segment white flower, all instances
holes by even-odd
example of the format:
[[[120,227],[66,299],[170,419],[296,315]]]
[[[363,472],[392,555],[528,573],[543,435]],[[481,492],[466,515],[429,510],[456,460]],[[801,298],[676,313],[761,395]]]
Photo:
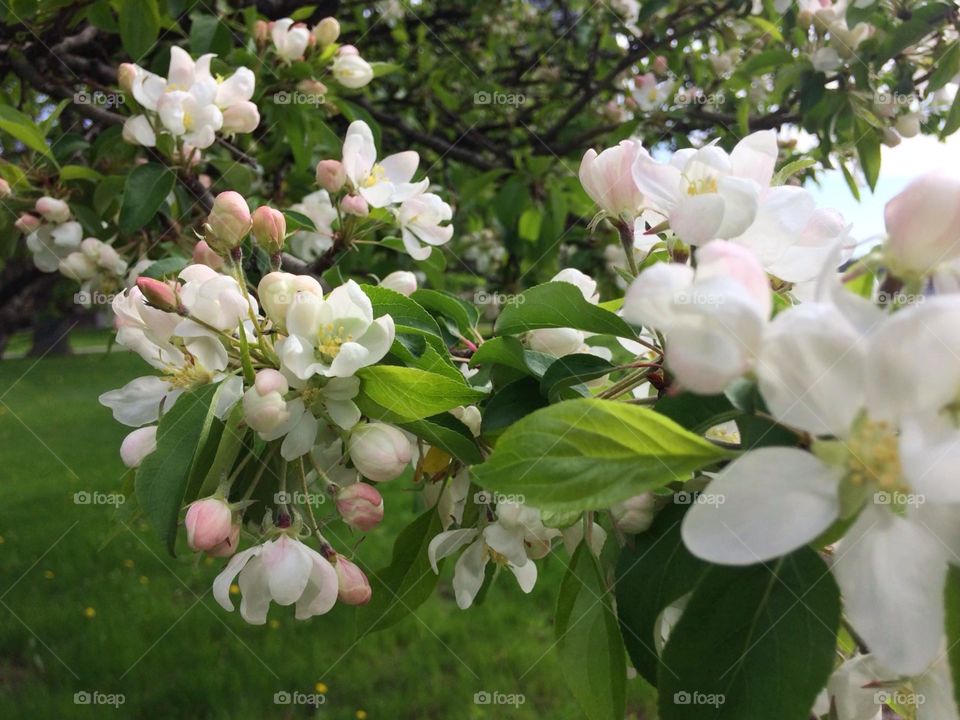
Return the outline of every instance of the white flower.
[[[960,173],[932,172],[913,180],[907,187],[888,202],[884,211],[887,234],[884,251],[895,272],[923,275],[935,271],[939,265],[960,257]]]
[[[258,625],[265,624],[271,600],[284,607],[296,603],[296,619],[303,620],[328,612],[335,605],[338,592],[338,577],[332,564],[321,555],[298,540],[282,535],[276,539],[255,546],[234,555],[214,581],[213,596],[223,608],[231,612],[234,608],[230,596],[230,587],[238,573],[241,595],[240,614],[247,623]]]
[[[122,136],[124,140],[129,143],[153,148],[156,144],[156,134],[147,117],[143,114],[138,114],[130,117],[125,120],[122,130]]]
[[[628,289],[623,306],[623,316],[629,322],[656,329],[664,333],[666,344],[666,362],[681,386],[700,394],[719,393],[733,380],[750,370],[761,348],[761,338],[772,307],[772,296],[766,274],[751,252],[730,242],[714,241],[699,249],[697,270],[676,263],[658,263],[644,270]]]
[[[648,204],[669,219],[672,231],[684,242],[697,245],[716,239],[728,239],[741,234],[753,223],[761,190],[769,186],[777,156],[776,132],[769,130],[754,133],[741,140],[730,155],[712,143],[698,150],[686,149],[677,151],[668,163],[659,163],[647,154],[638,154],[633,167],[633,177],[637,187],[644,195]]]
[[[202,330],[206,331],[205,324],[218,330],[230,332],[236,330],[241,322],[247,319],[251,311],[256,314],[258,308],[254,299],[242,290],[234,278],[219,273],[208,266],[200,264],[192,264],[183,269],[179,276],[184,282],[180,290],[180,300],[191,316],[205,325],[201,325],[189,319],[183,321],[176,331],[180,335],[186,334],[188,328],[192,328],[191,335]]]
[[[636,78],[636,88],[631,96],[641,110],[648,113],[660,110],[672,94],[674,87],[674,81],[668,80],[659,83],[653,73],[647,73]]]
[[[608,148],[597,154],[595,150],[589,148],[582,158],[579,170],[579,178],[584,189],[590,197],[602,210],[615,217],[624,217],[631,220],[639,214],[644,201],[643,193],[633,179],[633,167],[638,157],[650,157],[640,143],[632,140],[623,140],[616,147]]]
[[[399,270],[390,273],[381,280],[379,286],[396,291],[406,296],[409,296],[418,289],[418,285],[416,276],[413,272]]]
[[[796,448],[768,447],[745,454],[725,468],[706,490],[724,498],[724,503],[694,506],[684,519],[683,538],[694,555],[721,564],[749,564],[779,557],[813,540],[840,518],[857,518],[836,549],[833,570],[843,593],[847,617],[884,667],[903,675],[919,674],[937,655],[944,620],[943,593],[948,560],[960,545],[960,487],[955,480],[955,468],[960,455],[960,435],[948,404],[960,392],[960,322],[960,297],[933,298],[860,329],[832,303],[809,303],[783,312],[771,323],[758,367],[761,394],[774,417],[815,437],[831,436],[836,439],[815,440],[811,453]],[[923,358],[924,383],[917,383],[912,359]]]
[[[336,80],[345,87],[355,89],[363,87],[370,83],[374,76],[374,72],[370,64],[358,55],[352,55],[348,54],[335,57],[332,64],[332,72]]]
[[[469,528],[446,531],[437,535],[428,545],[428,556],[434,571],[439,573],[438,561],[469,545],[456,564],[453,583],[457,604],[462,609],[469,608],[483,583],[486,565],[491,559],[499,565],[505,565],[514,574],[523,592],[529,593],[536,583],[537,569],[533,559],[542,557],[550,551],[552,540],[560,535],[560,531],[543,526],[538,510],[514,503],[498,503],[497,512],[498,519],[481,530]]]
[[[451,239],[454,226],[441,224],[452,219],[452,208],[438,196],[432,193],[422,193],[403,201],[396,213],[398,223],[400,227],[404,246],[410,256],[418,260],[426,260],[430,254],[430,246],[441,246]],[[421,242],[428,246],[423,247]]]
[[[310,33],[308,28],[301,23],[295,23],[290,17],[275,21],[271,25],[270,34],[278,56],[286,62],[291,62],[302,58],[310,41]]]
[[[266,314],[273,322],[281,326],[285,324],[287,314],[298,292],[306,292],[322,299],[323,295],[322,287],[316,279],[308,275],[296,275],[280,272],[271,272],[263,277],[258,286],[258,296]]]
[[[308,261],[314,260],[331,247],[333,243],[333,230],[332,225],[338,216],[336,208],[332,204],[328,193],[325,189],[306,195],[301,202],[291,206],[291,210],[304,214],[314,223],[315,231],[298,230],[290,239],[291,249],[296,256]]]
[[[214,103],[217,91],[217,83],[210,74],[209,65],[213,55],[204,55],[194,62],[190,55],[177,46],[173,46],[167,80],[158,82],[152,78],[144,76],[139,93],[144,96],[143,106],[156,111],[164,128],[174,136],[182,137],[184,142],[196,148],[203,149],[213,144],[216,132],[222,125],[223,120],[221,111]],[[137,79],[134,83],[134,94],[140,102],[137,91]]]
[[[382,482],[392,480],[399,476],[411,462],[412,456],[411,444],[400,430],[388,424],[377,422],[369,422],[357,426],[352,431],[348,444],[348,451],[353,464],[363,476],[375,482]]]
[[[288,337],[278,343],[277,349],[283,365],[298,378],[305,380],[314,375],[333,377],[350,377],[360,368],[376,363],[386,355],[394,339],[395,331],[393,319],[388,315],[374,319],[370,300],[355,282],[351,280],[332,291],[325,300],[308,293],[298,293],[287,315]]]
[[[365,122],[357,120],[350,124],[343,145],[342,160],[348,182],[372,207],[380,208],[392,203],[398,203],[424,192],[430,183],[426,178],[418,183],[410,183],[419,163],[419,155],[414,151],[407,151],[390,155],[378,163],[376,148],[371,130]]]
[[[32,252],[34,263],[38,269],[44,272],[55,272],[59,270],[60,260],[79,249],[83,233],[81,225],[73,220],[56,225],[45,223],[41,224],[36,230],[27,236],[26,241],[28,249]]]

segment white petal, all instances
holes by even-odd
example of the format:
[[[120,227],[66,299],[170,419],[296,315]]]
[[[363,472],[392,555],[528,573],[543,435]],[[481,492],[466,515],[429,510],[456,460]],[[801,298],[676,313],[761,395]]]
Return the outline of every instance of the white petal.
[[[511,564],[508,566],[510,570],[514,575],[518,582],[522,591],[525,593],[531,592],[536,583],[537,577],[537,568],[535,563],[531,560],[527,560],[523,565],[518,566]]]
[[[438,533],[431,541],[428,547],[428,558],[435,573],[439,573],[438,561],[453,554],[476,538],[478,530],[474,528],[465,528]]]
[[[332,609],[336,602],[338,594],[338,579],[336,571],[330,562],[314,551],[308,548],[312,564],[308,585],[296,605],[296,619],[303,620],[316,615],[322,615]]]
[[[309,580],[313,562],[301,542],[282,535],[276,540],[265,544],[261,557],[265,569],[271,597],[280,605],[290,605],[300,598]]]
[[[242,618],[247,622],[254,625],[262,625],[266,623],[271,597],[266,575],[266,568],[260,556],[251,560],[241,571],[238,583],[241,594],[240,613]]]
[[[131,381],[121,388],[104,393],[98,397],[100,403],[113,411],[114,419],[123,424],[133,427],[137,427],[158,421],[161,402],[170,390],[170,385],[159,377],[153,376],[142,376]]]
[[[225,610],[232,611],[234,607],[230,599],[230,587],[236,576],[251,558],[257,557],[262,549],[262,545],[256,545],[232,556],[225,568],[215,579],[213,585],[213,595],[216,600]]]
[[[483,533],[484,540],[489,547],[507,558],[510,563],[516,565],[522,565],[528,560],[523,540],[523,533],[521,528],[508,528],[499,522],[491,524],[484,528]]]
[[[684,518],[682,529],[684,542],[693,554],[707,561],[727,565],[747,565],[780,557],[815,539],[837,519],[839,512],[838,489],[841,472],[824,464],[811,454],[792,448],[770,447],[749,452],[726,467],[707,488]]]
[[[308,453],[315,443],[319,426],[319,422],[309,410],[301,414],[299,422],[287,434],[281,446],[281,456],[286,460],[291,461]]]
[[[488,561],[486,547],[481,539],[471,544],[456,562],[453,584],[457,604],[462,609],[466,609],[471,606],[484,581],[485,568]]]
[[[217,397],[217,406],[215,410],[215,416],[221,420],[225,420],[230,411],[243,395],[243,378],[239,376],[231,376],[224,380],[221,389]]]
[[[772,129],[764,131],[755,132],[742,139],[735,147],[730,155],[733,172],[736,176],[752,180],[758,184],[761,188],[769,186],[772,179],[778,154],[776,131]]]
[[[943,595],[947,569],[945,548],[920,525],[897,515],[882,506],[868,504],[837,547],[833,569],[844,597],[845,611],[853,626],[882,665],[899,674],[914,675],[923,671],[937,656],[944,625]]]

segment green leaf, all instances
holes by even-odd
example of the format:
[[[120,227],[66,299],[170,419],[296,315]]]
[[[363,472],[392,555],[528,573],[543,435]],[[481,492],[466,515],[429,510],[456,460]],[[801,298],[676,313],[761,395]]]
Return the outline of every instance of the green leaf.
[[[498,335],[513,335],[537,328],[572,328],[600,334],[607,334],[634,339],[636,335],[627,323],[613,313],[592,304],[585,299],[579,289],[571,283],[561,282],[550,282],[527,290],[506,306],[496,321],[495,330]]]
[[[139,276],[160,280],[177,276],[191,261],[187,258],[176,256],[172,256],[164,258],[153,263],[142,272]]]
[[[410,422],[399,422],[398,426],[412,433],[432,446],[439,447],[465,464],[471,465],[483,462],[483,457],[469,429],[460,420],[448,413],[443,413],[421,420]]]
[[[626,692],[626,662],[623,644],[601,570],[587,543],[581,542],[574,553],[559,591],[555,627],[561,669],[568,686],[589,720],[622,720],[625,714]]]
[[[391,289],[369,285],[360,285],[361,289],[370,299],[373,306],[375,318],[389,314],[393,319],[398,333],[408,332],[423,335],[429,335],[441,341],[441,347],[446,348],[442,344],[442,336],[435,319],[421,306],[413,299]]]
[[[157,449],[144,459],[137,472],[135,486],[138,502],[170,554],[174,554],[177,520],[200,441],[209,427],[213,399],[219,385],[205,385],[195,391],[181,395],[174,406],[160,420],[157,435]]]
[[[942,21],[952,10],[951,6],[945,3],[934,2],[917,8],[912,11],[908,20],[897,27],[893,32],[888,35],[878,50],[876,61],[878,66],[899,54],[912,45],[917,43],[929,34],[937,30]]]
[[[771,182],[771,186],[779,186],[784,184],[793,176],[808,168],[815,166],[818,162],[815,158],[805,157],[796,160],[782,167],[774,176]]]
[[[157,0],[118,0],[119,26],[121,39],[124,49],[135,62],[139,62],[153,47],[159,34],[160,26],[160,15]]]
[[[424,308],[439,314],[453,321],[457,329],[462,333],[468,333],[470,329],[476,326],[480,315],[474,306],[452,295],[439,291],[427,289],[418,289],[409,298]]]
[[[540,385],[541,393],[552,402],[557,402],[562,399],[588,395],[589,391],[582,384],[603,377],[617,368],[608,361],[595,355],[584,353],[564,356],[554,361],[543,376]]]
[[[960,129],[960,92],[958,92],[952,104],[945,121],[944,126],[940,133],[941,140]]]
[[[488,437],[496,435],[509,427],[524,417],[548,404],[540,390],[540,385],[535,379],[528,377],[522,377],[517,380],[506,385],[492,396],[483,409],[482,422],[482,434]]]
[[[438,575],[433,572],[427,553],[429,543],[442,529],[439,514],[435,508],[429,508],[401,532],[394,542],[391,564],[371,574],[370,579],[373,592],[371,602],[358,608],[357,620],[358,636],[387,628],[409,615],[431,595],[438,582]]]
[[[61,168],[60,173],[60,177],[61,181],[79,180],[87,180],[95,182],[100,182],[103,178],[102,174],[89,167],[78,165],[66,165]]]
[[[859,118],[854,125],[858,134],[856,145],[860,165],[871,191],[875,189],[879,176],[881,161],[880,139],[876,130]]]
[[[659,665],[659,656],[656,650],[655,629],[660,614],[668,606],[690,592],[708,565],[688,552],[683,544],[680,532],[682,519],[689,506],[672,504],[660,511],[649,530],[635,536],[621,551],[616,570],[616,586],[617,608],[625,645],[635,669],[651,684],[656,685]]]
[[[361,394],[395,415],[403,421],[415,421],[435,415],[461,405],[469,405],[485,397],[485,393],[476,390],[445,375],[408,367],[378,365],[362,368],[357,374],[362,380]]]
[[[288,231],[303,230],[310,232],[316,232],[316,228],[314,222],[309,217],[302,213],[288,209],[283,212],[287,222]]]
[[[924,95],[928,95],[942,88],[955,77],[960,70],[960,42],[954,41],[945,46],[947,47],[934,62],[934,68],[927,85]]]
[[[814,551],[804,548],[775,562],[744,567],[709,566],[696,587],[663,652],[659,678],[659,716],[665,720],[807,720],[815,700],[833,669],[840,613],[839,590],[827,566]]]
[[[951,564],[949,566],[945,591],[945,609],[946,615],[945,630],[950,671],[953,687],[954,700],[960,708],[960,569]]]
[[[655,407],[656,411],[672,419],[682,426],[697,434],[702,434],[712,427],[737,417],[741,412],[732,405],[728,397],[724,395],[716,395],[706,396],[683,392],[675,395],[666,395],[657,402]]]
[[[521,238],[529,242],[535,242],[539,237],[542,220],[542,213],[537,207],[528,207],[523,212],[520,217],[518,224],[518,233]]]
[[[196,12],[190,15],[191,24],[190,31],[190,47],[193,55],[198,56],[208,53],[214,53],[220,55],[226,55],[231,50],[231,32],[227,25],[215,14]]]
[[[374,77],[377,78],[396,72],[404,68],[396,63],[374,61],[369,63],[372,69],[373,69]]]
[[[0,129],[18,140],[31,149],[36,151],[55,162],[53,155],[47,143],[43,133],[33,121],[26,115],[8,105],[0,104]]]
[[[132,233],[144,227],[152,219],[174,187],[175,177],[172,171],[165,167],[156,163],[148,163],[136,167],[126,179],[118,222],[119,229],[125,233]]]
[[[596,399],[581,399],[562,402],[537,411],[520,420],[503,434],[487,462],[474,468],[474,480],[482,487],[507,493],[522,494],[532,506],[554,510],[587,510],[602,509],[634,495],[663,486],[670,482],[687,479],[692,472],[732,456],[732,454],[685,430],[671,420],[647,408]]]
[[[522,344],[517,338],[508,336],[491,339],[482,344],[471,358],[470,367],[487,364],[500,364],[540,378],[554,361],[554,357],[546,354],[525,349]]]

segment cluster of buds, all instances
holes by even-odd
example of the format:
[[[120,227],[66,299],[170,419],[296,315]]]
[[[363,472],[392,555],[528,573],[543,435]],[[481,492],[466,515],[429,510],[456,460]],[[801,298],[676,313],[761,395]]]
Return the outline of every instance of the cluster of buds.
[[[213,206],[204,226],[205,234],[202,246],[198,244],[198,248],[195,252],[195,259],[217,269],[215,260],[203,257],[210,251],[219,256],[237,259],[243,242],[251,232],[256,243],[270,256],[274,266],[278,267],[286,238],[286,219],[282,212],[267,206],[260,206],[252,214],[246,201],[238,192],[226,191],[216,197]]]

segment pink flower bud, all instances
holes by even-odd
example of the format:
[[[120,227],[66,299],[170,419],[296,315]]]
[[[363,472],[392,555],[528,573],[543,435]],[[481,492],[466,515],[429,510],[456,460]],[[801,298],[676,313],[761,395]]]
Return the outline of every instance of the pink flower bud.
[[[341,57],[350,56],[359,56],[359,51],[355,46],[351,45],[343,45],[337,50],[337,55]]]
[[[652,64],[652,68],[654,72],[661,75],[668,71],[668,63],[666,57],[658,54],[655,58]]]
[[[282,212],[266,206],[262,206],[255,210],[252,216],[252,225],[254,237],[259,245],[270,254],[275,254],[282,251],[286,233],[286,220]]]
[[[368,216],[369,211],[369,207],[366,200],[362,197],[358,195],[347,195],[341,202],[341,208],[345,213],[362,217]]]
[[[26,234],[31,233],[38,229],[42,221],[34,215],[24,212],[16,222],[15,226],[18,230]]]
[[[239,193],[232,191],[226,191],[218,195],[215,199],[213,207],[207,221],[208,234],[206,239],[211,248],[221,254],[226,254],[238,247],[250,231],[252,226],[252,220],[248,205],[245,200]]]
[[[240,528],[239,523],[234,522],[233,512],[230,507],[224,500],[212,497],[194,501],[188,508],[185,520],[188,544],[194,551],[204,551],[213,556],[227,556],[235,553]]]
[[[132,93],[133,84],[138,74],[138,69],[136,65],[131,63],[123,63],[118,67],[117,74],[118,84],[121,90],[127,93]]]
[[[38,199],[35,206],[36,212],[49,222],[58,223],[62,223],[69,220],[71,216],[69,206],[64,201],[51,197],[45,196]]]
[[[8,181],[0,177],[0,198],[8,197],[12,194],[12,190],[10,185]]]
[[[331,193],[338,192],[343,186],[346,180],[346,175],[344,167],[340,161],[332,159],[319,161],[316,168],[316,181],[321,187]]]
[[[333,44],[339,37],[341,30],[339,22],[334,17],[325,17],[314,28],[313,33],[321,47]]]
[[[336,496],[336,508],[346,524],[363,532],[368,532],[377,526],[382,520],[384,516],[384,504],[381,494],[372,486],[366,483],[358,482],[342,488]]]
[[[144,458],[155,450],[157,445],[156,441],[157,425],[137,428],[125,437],[120,448],[121,459],[128,468],[138,468]]]
[[[362,605],[368,603],[372,595],[372,589],[366,576],[359,567],[341,555],[337,555],[334,566],[338,577],[338,599],[342,602],[349,605]]]
[[[412,459],[411,445],[406,436],[397,428],[381,422],[360,423],[352,430],[348,444],[349,453],[354,465],[363,476],[375,482],[383,482],[395,479],[401,474]]]
[[[254,23],[253,30],[253,36],[257,44],[264,44],[270,39],[270,23],[263,20],[258,20]]]
[[[136,283],[138,288],[149,303],[156,308],[162,310],[169,312],[177,312],[180,305],[175,288],[169,284],[159,280],[147,277],[138,277]]]
[[[960,256],[960,173],[937,171],[925,174],[914,180],[902,191],[887,203],[884,213],[887,235],[884,249],[894,272],[915,275],[929,274],[940,264]]]
[[[194,263],[208,266],[215,270],[221,269],[224,263],[223,258],[213,251],[208,244],[204,240],[200,240],[194,248],[192,258]]]
[[[310,78],[299,81],[296,88],[305,94],[321,98],[327,93],[328,89],[326,85],[318,80]]]

